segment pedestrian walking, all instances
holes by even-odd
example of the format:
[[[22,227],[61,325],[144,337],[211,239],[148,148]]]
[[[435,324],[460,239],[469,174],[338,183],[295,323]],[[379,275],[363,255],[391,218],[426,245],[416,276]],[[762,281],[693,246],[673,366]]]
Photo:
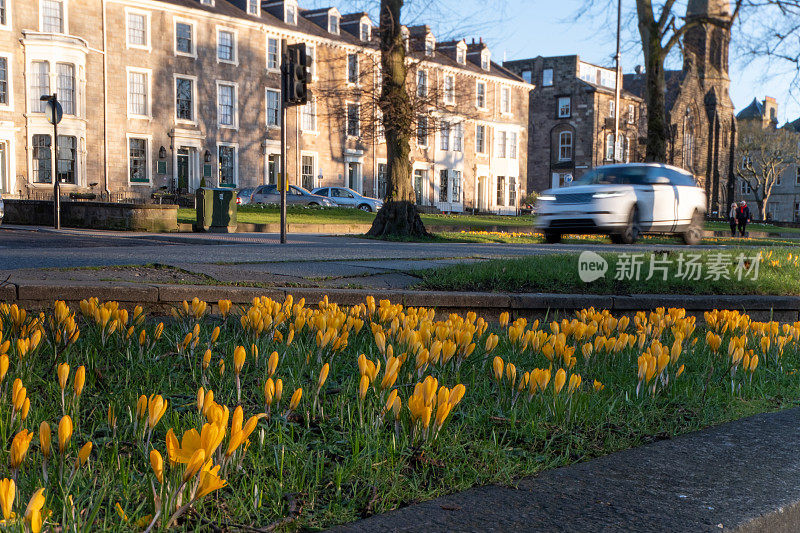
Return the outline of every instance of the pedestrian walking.
[[[736,236],[737,225],[736,214],[737,209],[737,205],[734,201],[731,205],[729,212],[729,223],[732,237]]]
[[[749,207],[747,206],[746,201],[742,200],[736,212],[736,219],[741,237],[745,237],[746,233],[746,228],[751,219],[751,213]]]

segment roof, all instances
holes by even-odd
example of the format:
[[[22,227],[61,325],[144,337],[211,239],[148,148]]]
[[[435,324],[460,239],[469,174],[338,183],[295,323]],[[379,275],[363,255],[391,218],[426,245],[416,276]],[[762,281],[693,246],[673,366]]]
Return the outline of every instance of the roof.
[[[608,94],[615,95],[615,89],[604,86],[598,85],[579,78],[576,78],[579,82],[589,87],[593,91]],[[642,101],[643,99],[639,96],[623,89],[621,92],[621,97],[629,99],[634,99]]]
[[[312,16],[330,8],[309,10],[299,9],[297,25],[286,24],[282,19],[262,8],[260,17],[249,14],[230,0],[216,0],[214,6],[203,5],[197,0],[158,0],[164,3],[268,25],[279,29],[307,34],[311,36],[352,45],[364,48],[371,48],[377,52],[379,43],[377,32],[373,32],[373,39],[366,43],[350,33],[343,31],[338,35],[330,33],[323,27],[305,17],[307,12]],[[487,75],[504,78],[510,81],[524,83],[523,79],[495,62],[490,62],[490,69],[487,71],[469,61],[465,64],[461,64],[443,52],[437,53],[432,57],[426,57],[421,50],[420,53],[413,52],[408,56],[420,58],[427,62],[479,75]],[[343,23],[347,20],[354,21],[359,20],[363,16],[369,16],[365,13],[353,13],[340,16]]]
[[[682,82],[684,78],[683,70],[665,70],[666,96],[666,109],[668,113],[671,111],[679,95]],[[633,73],[635,74],[623,74],[623,86],[625,90],[640,98],[644,99],[645,87],[645,74]]]
[[[792,130],[792,131],[800,133],[800,118],[799,118],[792,122],[787,122],[787,124],[783,126],[786,129]]]
[[[365,12],[359,12],[355,13],[345,14],[341,16],[341,22],[346,23],[360,21],[363,17],[369,18],[369,15]]]
[[[755,99],[746,107],[736,115],[737,120],[748,119],[759,119],[759,120],[764,118],[764,109],[762,103],[757,100],[757,98],[753,98]]]
[[[705,15],[720,16],[730,15],[731,11],[730,9],[731,5],[730,0],[690,0],[687,7],[687,16],[701,16]]]

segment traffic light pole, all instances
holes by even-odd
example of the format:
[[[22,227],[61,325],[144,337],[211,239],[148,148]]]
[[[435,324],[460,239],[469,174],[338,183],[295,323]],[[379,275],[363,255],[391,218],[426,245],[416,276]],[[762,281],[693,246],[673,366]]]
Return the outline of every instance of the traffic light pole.
[[[281,105],[280,129],[281,131],[281,148],[280,163],[281,171],[279,179],[280,181],[279,185],[281,202],[280,211],[280,244],[286,244],[287,214],[287,189],[288,183],[287,160],[287,146],[286,123],[288,105],[286,99],[287,92],[288,58],[286,41],[282,38],[281,43]]]
[[[58,122],[54,120],[53,126],[54,130],[54,156],[51,163],[51,177],[53,178],[54,190],[53,194],[54,202],[54,229],[61,230],[60,209],[60,184],[58,176]],[[57,100],[57,94],[52,94],[53,106]]]

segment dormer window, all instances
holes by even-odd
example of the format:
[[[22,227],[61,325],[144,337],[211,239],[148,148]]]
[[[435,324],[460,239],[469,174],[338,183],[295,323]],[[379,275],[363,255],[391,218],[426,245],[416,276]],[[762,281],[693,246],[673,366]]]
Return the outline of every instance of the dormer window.
[[[365,41],[369,41],[371,38],[371,27],[368,21],[362,21],[360,24],[360,40]]]
[[[260,0],[248,0],[247,7],[248,11],[248,15],[249,14],[257,16],[260,14]]]
[[[490,55],[488,51],[484,51],[481,55],[481,68],[484,70],[490,70]]]
[[[466,63],[466,49],[463,47],[459,46],[458,48],[457,46],[457,53],[456,58],[458,63],[462,65]]]
[[[432,37],[428,37],[425,41],[425,55],[431,58],[434,54],[435,48],[435,42],[433,38]]]
[[[340,17],[334,14],[330,14],[328,17],[328,32],[334,34],[339,35],[340,31]]]
[[[214,5],[214,0],[200,0],[200,3],[205,6],[213,7]]]
[[[285,8],[285,19],[284,19],[287,24],[296,25],[297,23],[297,5],[288,4]]]

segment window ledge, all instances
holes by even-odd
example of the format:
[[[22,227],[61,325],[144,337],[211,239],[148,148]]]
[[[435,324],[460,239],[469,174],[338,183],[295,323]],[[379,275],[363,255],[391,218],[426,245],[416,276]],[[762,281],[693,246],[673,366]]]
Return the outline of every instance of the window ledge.
[[[149,45],[138,45],[134,44],[126,43],[126,48],[129,49],[137,50],[141,50],[149,52],[152,52],[152,47]]]
[[[238,60],[226,60],[217,58],[217,63],[220,64],[227,64],[235,66],[239,66],[239,64]]]
[[[198,57],[196,52],[192,53],[187,53],[176,51],[174,53],[176,57],[186,57],[190,58],[195,59]]]

